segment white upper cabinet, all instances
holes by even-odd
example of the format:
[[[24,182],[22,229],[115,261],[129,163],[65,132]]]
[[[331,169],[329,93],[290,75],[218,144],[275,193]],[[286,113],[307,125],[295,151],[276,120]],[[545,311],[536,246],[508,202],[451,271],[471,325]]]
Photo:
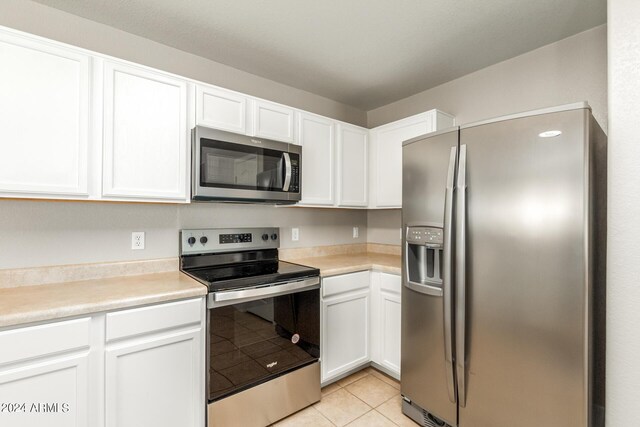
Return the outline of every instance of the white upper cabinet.
[[[402,204],[402,141],[453,125],[453,116],[433,110],[369,130],[240,93],[206,84],[5,28],[0,28],[0,197],[168,202],[190,202],[190,131],[193,126],[199,125],[257,137],[302,145],[302,205],[330,207],[377,208],[400,208]]]
[[[248,133],[247,119],[248,97],[239,93],[211,86],[203,85],[198,84],[196,88],[196,124],[204,126],[242,134]]]
[[[435,110],[430,111],[406,118],[371,130],[371,161],[370,208],[402,208],[402,145],[403,141],[428,133],[452,126],[454,122],[453,117],[445,113]]]
[[[340,123],[338,126],[338,148],[337,152],[338,166],[338,175],[337,179],[338,187],[338,206],[345,207],[366,207],[368,203],[368,135],[369,133],[367,129]]]
[[[295,128],[294,109],[281,105],[258,99],[252,99],[252,109],[253,127],[252,134],[259,137],[291,143],[293,143],[295,138],[294,132]]]
[[[187,82],[159,72],[108,61],[104,62],[104,113],[103,194],[106,198],[147,199],[162,201],[187,201],[188,152],[187,105]]]
[[[88,194],[88,153],[90,56],[54,44],[28,38],[0,30],[0,194],[9,197],[87,198]]]
[[[335,122],[323,117],[305,113],[298,113],[299,129],[298,141],[302,146],[302,204],[331,206],[335,204],[334,178]]]

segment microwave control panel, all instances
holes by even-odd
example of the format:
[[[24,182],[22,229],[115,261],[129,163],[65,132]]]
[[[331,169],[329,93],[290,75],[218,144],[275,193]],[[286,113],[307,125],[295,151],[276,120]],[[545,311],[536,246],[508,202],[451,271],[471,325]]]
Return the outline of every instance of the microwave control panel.
[[[300,191],[299,184],[300,180],[299,179],[299,160],[296,158],[291,158],[291,181],[288,192],[292,192],[297,193]]]

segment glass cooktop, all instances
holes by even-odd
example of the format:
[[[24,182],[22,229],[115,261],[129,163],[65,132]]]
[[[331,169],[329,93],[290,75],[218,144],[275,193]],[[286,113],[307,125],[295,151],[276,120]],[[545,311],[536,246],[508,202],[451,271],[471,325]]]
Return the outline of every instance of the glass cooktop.
[[[187,270],[185,272],[208,286],[210,292],[252,287],[280,282],[289,281],[293,279],[316,276],[319,276],[319,269],[277,260],[269,260],[267,261],[245,262],[214,266],[196,268]]]

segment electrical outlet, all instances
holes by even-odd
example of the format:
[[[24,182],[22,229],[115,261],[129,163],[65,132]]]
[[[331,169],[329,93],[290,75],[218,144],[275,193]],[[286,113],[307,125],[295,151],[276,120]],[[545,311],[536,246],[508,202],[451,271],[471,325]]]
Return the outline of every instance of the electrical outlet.
[[[131,250],[141,250],[145,248],[145,232],[132,232]]]
[[[299,228],[292,228],[291,237],[292,241],[298,241],[299,239]]]
[[[354,239],[359,237],[359,227],[353,227],[353,237]]]

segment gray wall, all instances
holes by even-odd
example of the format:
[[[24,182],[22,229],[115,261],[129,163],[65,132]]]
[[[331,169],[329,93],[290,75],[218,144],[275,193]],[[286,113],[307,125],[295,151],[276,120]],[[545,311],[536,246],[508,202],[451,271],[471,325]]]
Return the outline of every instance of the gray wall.
[[[1,0],[0,5],[0,25],[12,28],[134,62],[245,93],[358,125],[366,126],[366,113],[353,107],[301,90],[272,81],[156,42],[40,4],[25,0]]]
[[[395,244],[400,244],[401,240],[401,209],[387,209],[385,210],[371,210],[367,211],[367,241],[372,243]]]
[[[636,0],[608,0],[609,52],[609,106],[610,110],[608,204],[607,308],[606,425],[610,427],[638,425],[640,418],[640,338],[640,219],[640,166],[640,27],[640,2]]]
[[[275,226],[281,227],[281,247],[304,247],[322,245],[361,243],[366,241],[366,211],[358,210],[298,208],[250,205],[214,204],[169,205],[136,203],[66,202],[0,200],[0,269],[83,263],[135,260],[178,256],[178,231],[182,228]],[[131,250],[131,234],[134,230],[146,232],[144,250]],[[291,227],[300,227],[300,240],[296,242],[291,241]],[[352,226],[360,227],[360,238],[352,239]]]
[[[429,90],[368,112],[368,126],[373,127],[434,108],[440,109],[456,116],[456,122],[462,124],[512,113],[585,100],[590,103],[595,117],[606,132],[607,126],[607,26],[603,25],[571,37],[486,68]],[[373,243],[400,244],[401,210],[386,211],[368,211],[368,239]]]
[[[605,131],[607,120],[607,51],[606,24],[494,65],[393,103],[368,112],[368,126],[373,127],[434,108],[442,110],[455,116],[458,124],[468,123],[492,117],[579,101],[588,101],[593,109],[594,115]]]

